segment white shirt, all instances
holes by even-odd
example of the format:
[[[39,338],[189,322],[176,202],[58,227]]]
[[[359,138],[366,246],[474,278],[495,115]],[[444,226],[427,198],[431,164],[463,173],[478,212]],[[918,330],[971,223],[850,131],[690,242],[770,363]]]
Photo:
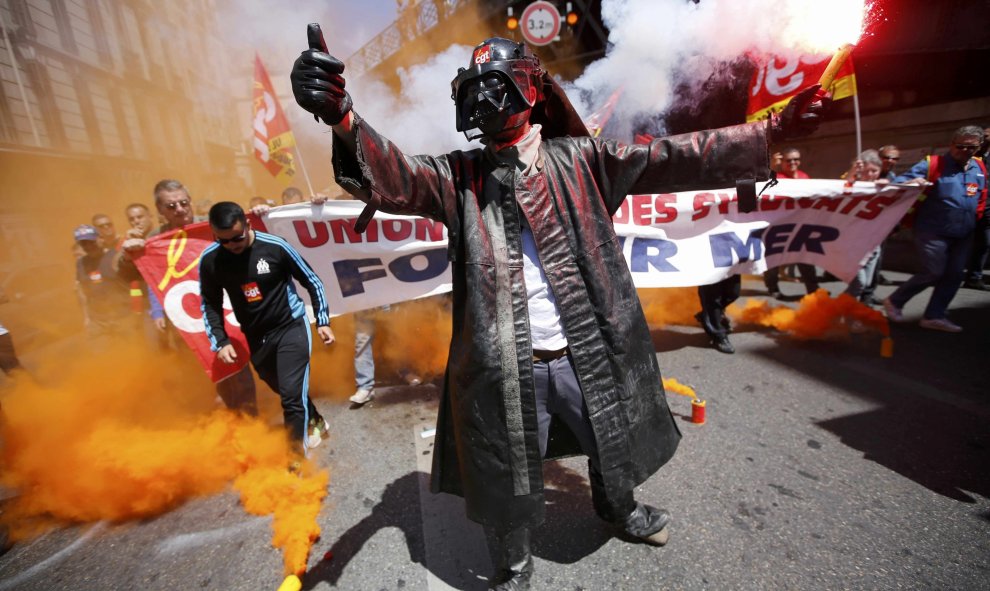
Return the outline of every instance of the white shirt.
[[[526,219],[522,217],[521,236],[525,283],[527,288],[527,298],[532,345],[533,349],[546,350],[557,350],[567,346],[567,341],[560,319],[559,309],[541,264],[533,235]],[[541,140],[540,125],[533,125],[528,134],[521,140],[509,148],[501,150],[497,155],[501,160],[513,162],[527,176],[535,172],[535,165]]]

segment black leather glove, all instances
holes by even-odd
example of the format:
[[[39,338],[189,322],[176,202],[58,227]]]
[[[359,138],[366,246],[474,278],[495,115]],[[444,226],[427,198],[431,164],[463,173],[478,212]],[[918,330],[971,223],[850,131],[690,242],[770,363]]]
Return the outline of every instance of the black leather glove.
[[[340,122],[352,108],[352,101],[345,89],[345,81],[342,75],[345,67],[341,61],[328,53],[319,24],[310,24],[307,28],[309,49],[302,52],[295,62],[290,77],[293,93],[298,104],[304,109],[328,125],[334,125]]]
[[[820,86],[816,84],[793,96],[779,115],[772,115],[769,121],[769,128],[770,142],[775,143],[805,136],[814,132],[818,127],[822,119],[822,115],[827,103],[831,103],[829,98],[819,95]]]

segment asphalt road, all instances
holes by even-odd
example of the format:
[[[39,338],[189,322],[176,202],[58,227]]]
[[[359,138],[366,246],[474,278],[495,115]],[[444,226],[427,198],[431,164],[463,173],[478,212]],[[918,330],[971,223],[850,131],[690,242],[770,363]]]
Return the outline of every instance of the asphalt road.
[[[937,589],[990,589],[990,295],[961,289],[950,312],[966,332],[956,335],[925,331],[913,323],[894,327],[895,355],[890,360],[879,356],[879,336],[867,335],[806,343],[769,330],[743,326],[731,337],[739,352],[726,356],[709,347],[700,327],[671,327],[653,331],[663,373],[693,387],[707,403],[707,424],[691,424],[689,398],[668,396],[685,436],[674,459],[636,492],[640,500],[668,508],[673,514],[670,544],[660,549],[626,542],[593,515],[583,458],[546,464],[548,519],[535,533],[536,589],[562,590],[651,589]],[[332,439],[314,452],[318,462],[331,470],[329,493],[318,521],[324,532],[312,551],[303,589],[391,590],[483,589],[490,565],[479,527],[465,520],[460,499],[426,491],[438,390],[436,384],[382,389],[374,402],[357,409],[346,403],[316,401],[331,423]],[[244,514],[233,492],[189,502],[174,511],[141,523],[91,524],[54,531],[0,555],[0,590],[178,589],[275,590],[282,581],[280,553],[270,546],[270,520]],[[919,318],[927,293],[906,307],[908,318]],[[763,295],[760,284],[746,280],[743,295]],[[801,285],[785,282],[784,292],[798,294]]]

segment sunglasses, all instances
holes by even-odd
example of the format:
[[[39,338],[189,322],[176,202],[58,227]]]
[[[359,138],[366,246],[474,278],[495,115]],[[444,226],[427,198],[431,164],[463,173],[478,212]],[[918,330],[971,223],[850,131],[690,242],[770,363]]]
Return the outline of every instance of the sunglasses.
[[[884,160],[895,161],[899,161],[899,157],[885,156],[880,157]]]
[[[241,235],[230,238],[216,238],[216,242],[222,245],[233,243],[240,243],[247,239],[248,235],[248,230],[246,229]]]
[[[163,204],[167,209],[175,211],[180,206],[185,209],[189,207],[191,202],[187,198],[179,201]]]
[[[959,150],[969,151],[973,151],[978,150],[980,146],[978,145],[955,144],[954,147]]]

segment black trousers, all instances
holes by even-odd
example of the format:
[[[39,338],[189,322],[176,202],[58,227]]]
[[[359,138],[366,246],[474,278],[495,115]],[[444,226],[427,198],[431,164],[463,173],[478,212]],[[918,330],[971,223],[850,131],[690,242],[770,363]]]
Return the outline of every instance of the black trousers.
[[[968,281],[975,282],[982,280],[983,272],[990,250],[990,222],[987,217],[990,213],[985,213],[983,218],[978,222],[974,235],[971,253],[967,265],[967,271],[965,279]]]
[[[803,263],[797,263],[796,265],[802,282],[804,285],[808,294],[815,292],[819,287],[817,279],[817,273],[814,265]],[[780,267],[775,267],[767,270],[764,274],[764,282],[767,289],[770,293],[779,291],[779,277]]]
[[[710,338],[725,337],[730,333],[729,324],[724,313],[725,308],[738,299],[741,291],[741,276],[734,275],[713,284],[698,286],[698,293],[702,308],[699,318],[705,331]]]
[[[260,378],[280,396],[285,426],[293,441],[301,441],[305,449],[306,428],[309,420],[322,418],[309,397],[309,366],[311,350],[311,332],[308,319],[304,316],[278,329],[269,332],[260,342],[250,343],[251,361]]]

